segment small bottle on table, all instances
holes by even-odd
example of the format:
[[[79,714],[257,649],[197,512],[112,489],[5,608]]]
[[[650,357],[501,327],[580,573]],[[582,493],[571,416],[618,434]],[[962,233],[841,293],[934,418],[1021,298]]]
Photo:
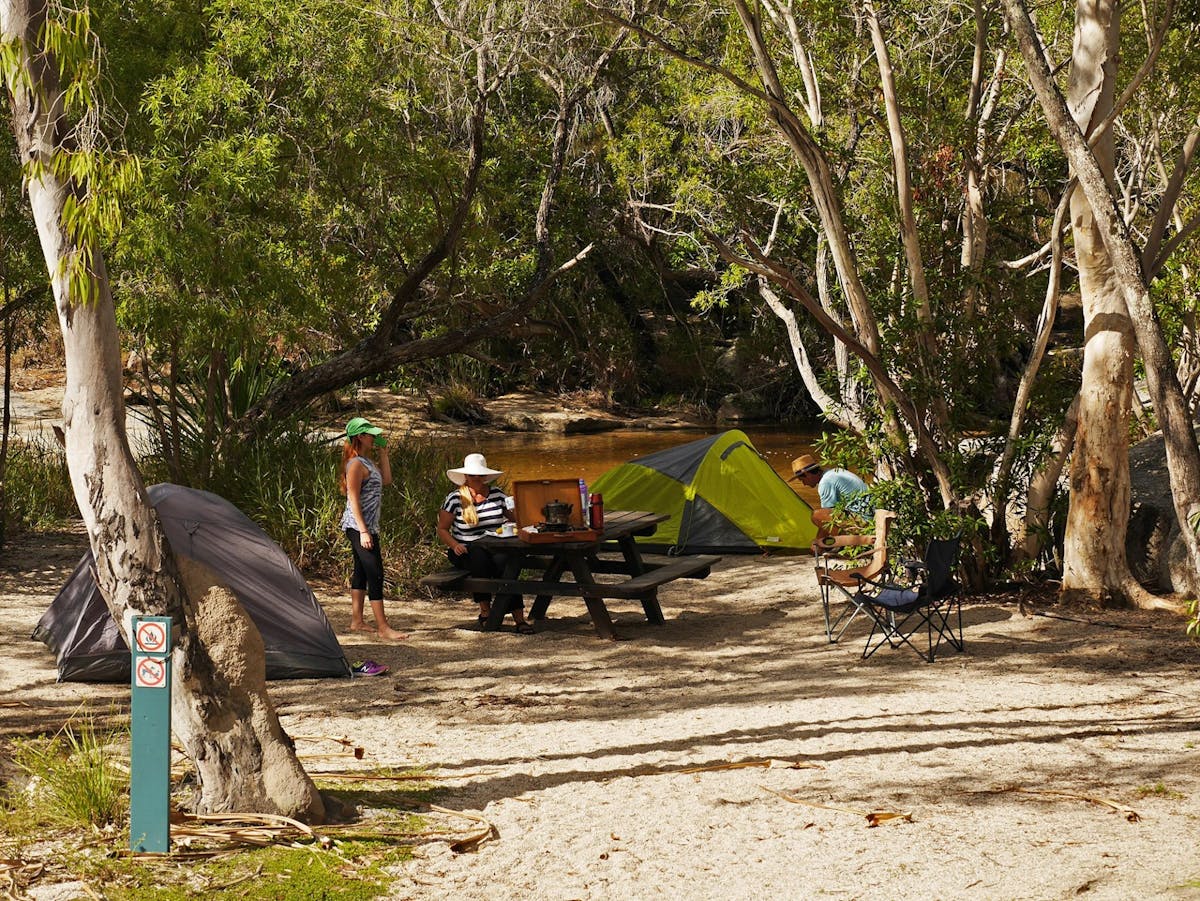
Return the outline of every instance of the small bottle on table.
[[[589,513],[589,525],[592,530],[603,530],[604,517],[603,506],[603,499],[601,493],[592,493],[590,496],[588,509]]]

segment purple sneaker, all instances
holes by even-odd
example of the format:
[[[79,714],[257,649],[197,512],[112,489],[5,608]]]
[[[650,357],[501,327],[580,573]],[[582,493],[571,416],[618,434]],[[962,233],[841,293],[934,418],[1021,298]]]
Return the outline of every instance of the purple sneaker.
[[[352,668],[354,674],[362,676],[377,676],[382,675],[388,672],[388,666],[378,663],[372,660],[367,660],[360,663],[355,664]]]

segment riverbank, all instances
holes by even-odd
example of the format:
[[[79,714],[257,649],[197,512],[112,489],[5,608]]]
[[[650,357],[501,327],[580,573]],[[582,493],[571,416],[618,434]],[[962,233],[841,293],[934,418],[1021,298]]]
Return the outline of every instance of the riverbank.
[[[344,411],[365,415],[393,433],[432,437],[453,438],[465,435],[485,436],[509,433],[535,433],[551,435],[589,435],[621,430],[644,431],[702,430],[736,423],[729,421],[720,423],[691,411],[640,410],[615,412],[593,402],[585,394],[549,395],[525,391],[508,393],[494,398],[478,398],[477,405],[484,418],[479,422],[467,423],[437,414],[431,407],[431,400],[422,393],[395,392],[382,388],[363,388],[355,393],[353,403]],[[330,426],[335,428],[340,419],[335,418]]]
[[[495,831],[475,852],[457,854],[441,841],[421,846],[414,861],[394,869],[389,899],[409,899],[828,898],[1184,898],[1200,896],[1194,847],[1200,846],[1200,726],[1195,715],[1200,665],[1179,617],[1116,610],[1070,619],[1016,596],[971,599],[964,610],[965,651],[923,665],[909,651],[883,651],[866,662],[859,659],[861,635],[836,646],[825,643],[811,560],[785,557],[729,557],[704,581],[677,581],[661,592],[666,625],[648,626],[634,604],[612,606],[622,642],[600,641],[577,601],[557,599],[536,636],[478,632],[471,603],[421,596],[391,599],[388,616],[412,637],[394,645],[348,630],[347,603],[337,585],[315,585],[349,656],[389,664],[390,674],[375,679],[272,682],[269,689],[290,734],[343,736],[366,750],[363,761],[339,763],[342,768],[427,767],[442,807],[480,815]],[[0,565],[0,639],[7,659],[0,673],[0,739],[56,729],[83,704],[102,710],[129,697],[124,687],[55,684],[52,656],[26,636],[84,548],[78,533],[22,537]],[[87,890],[53,894],[67,874],[53,866],[35,887],[34,898],[83,897]],[[871,829],[866,812],[906,814]]]

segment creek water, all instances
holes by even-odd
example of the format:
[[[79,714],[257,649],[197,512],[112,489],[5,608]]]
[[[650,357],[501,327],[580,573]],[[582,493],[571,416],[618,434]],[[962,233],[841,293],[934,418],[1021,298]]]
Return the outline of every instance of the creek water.
[[[723,429],[701,430],[622,430],[593,434],[556,435],[543,433],[509,433],[477,439],[450,439],[446,442],[459,460],[469,452],[483,452],[490,467],[504,470],[506,479],[513,481],[544,478],[584,478],[590,485],[606,471],[618,465],[658,451],[721,432]],[[757,450],[784,479],[792,477],[791,461],[800,454],[812,452],[812,444],[819,435],[811,430],[751,426],[743,429]],[[815,489],[809,489],[796,482],[788,482],[810,505],[819,506]]]

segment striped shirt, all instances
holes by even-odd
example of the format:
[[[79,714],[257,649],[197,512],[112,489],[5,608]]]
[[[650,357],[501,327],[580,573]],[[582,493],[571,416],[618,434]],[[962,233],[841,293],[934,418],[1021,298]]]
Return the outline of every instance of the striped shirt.
[[[506,495],[501,489],[493,485],[489,490],[487,498],[476,506],[478,517],[478,524],[474,526],[468,525],[463,519],[463,507],[460,493],[457,489],[447,495],[441,509],[450,513],[453,517],[450,530],[452,537],[461,542],[474,541],[489,532],[495,532],[504,522]]]
[[[361,483],[359,493],[359,500],[364,520],[370,534],[378,534],[382,499],[382,478],[378,469],[372,461],[362,456],[356,456],[346,463],[347,469],[357,460],[366,466],[368,473]],[[348,496],[340,528],[357,530],[358,526]]]

